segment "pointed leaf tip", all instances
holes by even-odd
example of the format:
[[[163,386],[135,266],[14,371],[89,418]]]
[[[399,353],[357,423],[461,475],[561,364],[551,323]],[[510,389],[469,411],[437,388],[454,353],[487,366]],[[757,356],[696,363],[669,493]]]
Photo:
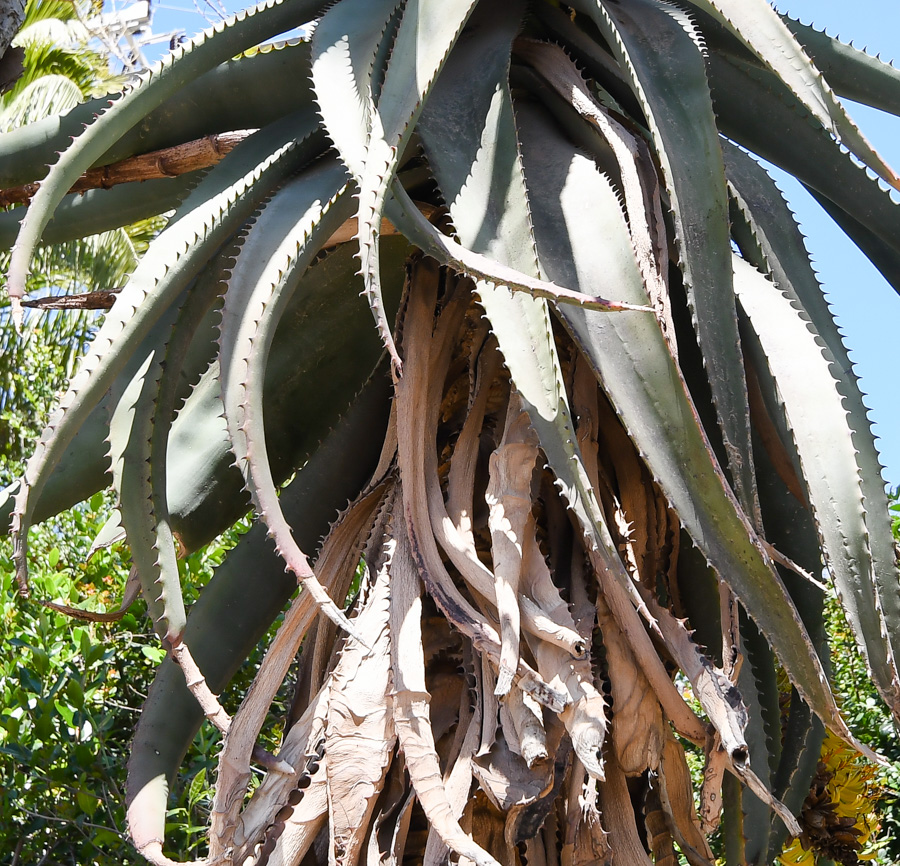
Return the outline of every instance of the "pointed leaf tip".
[[[11,313],[12,320],[17,334],[20,337],[24,336],[24,311],[20,295],[14,295],[10,291]]]

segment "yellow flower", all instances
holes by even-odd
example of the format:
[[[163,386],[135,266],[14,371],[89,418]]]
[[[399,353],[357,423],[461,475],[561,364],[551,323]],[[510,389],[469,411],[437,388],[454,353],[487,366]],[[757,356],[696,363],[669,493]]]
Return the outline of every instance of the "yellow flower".
[[[783,866],[815,866],[815,855],[810,851],[805,850],[802,846],[799,838],[792,840],[792,843],[783,850],[779,858],[779,863]]]

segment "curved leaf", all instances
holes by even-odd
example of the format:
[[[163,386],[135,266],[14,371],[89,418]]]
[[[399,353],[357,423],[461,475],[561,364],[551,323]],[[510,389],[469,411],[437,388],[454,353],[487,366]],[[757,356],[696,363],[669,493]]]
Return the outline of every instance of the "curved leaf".
[[[206,273],[164,315],[169,333],[157,343],[144,364],[120,398],[110,420],[110,453],[115,486],[119,496],[121,517],[154,625],[168,647],[180,643],[185,621],[176,556],[176,539],[171,524],[166,491],[166,460],[170,427],[181,388],[182,371],[191,357],[195,334],[208,322],[210,309],[224,288],[224,271],[232,262],[233,246]],[[199,353],[207,356],[211,343],[201,339]]]
[[[518,158],[507,79],[510,64],[509,49],[518,28],[522,3],[504,3],[505,8],[483,7],[475,18],[464,42],[458,45],[423,111],[418,127],[426,155],[437,174],[442,193],[449,206],[461,245],[529,275],[537,274],[537,259],[533,244],[508,243],[506,237],[529,238],[530,228],[527,200],[516,195],[512,190],[523,189],[522,169]],[[474,66],[480,70],[479,82],[472,82],[470,71]],[[448,129],[458,130],[457,134],[448,137]]]
[[[756,339],[743,316],[742,339],[753,384],[761,400],[751,399],[758,484],[766,538],[780,552],[812,574],[818,574],[822,569],[821,546],[813,517],[808,508],[787,485],[775,463],[787,459],[799,468],[799,460],[781,413],[776,385],[769,374]],[[783,734],[779,734],[780,758],[771,778],[773,794],[798,818],[817,770],[817,762],[826,729],[792,688],[789,712],[783,723]],[[830,660],[824,617],[825,593],[795,573],[779,567],[779,571],[827,671]],[[756,862],[761,866],[774,861],[788,836],[788,831],[781,821],[772,817],[769,821],[769,852],[747,840],[758,855]],[[777,442],[759,432],[771,423],[777,431]]]
[[[891,64],[869,54],[789,17],[781,16],[783,21],[812,58],[836,93],[842,96],[896,115],[900,114],[900,71]]]
[[[41,244],[54,244],[121,227],[176,208],[199,179],[196,172],[173,178],[154,179],[141,182],[118,185],[109,190],[97,189],[66,197],[45,229],[41,239]],[[26,207],[0,212],[0,249],[9,249],[14,242],[23,216],[27,211]]]
[[[176,217],[154,243],[159,254],[145,257],[105,320],[68,391],[53,414],[25,470],[13,518],[14,554],[21,587],[27,586],[27,534],[36,499],[72,437],[115,378],[119,368],[165,310],[202,268],[211,253],[232,235],[270,189],[317,152],[321,144],[315,134],[298,146],[294,137],[315,130],[313,119],[306,114],[275,125],[247,139],[205,177],[188,197]]]
[[[715,463],[692,404],[657,323],[635,313],[621,313],[614,316],[561,306],[558,314],[588,359],[650,470],[697,545],[740,600],[770,642],[797,687],[826,724],[850,738],[832,697],[825,674],[795,609],[755,533],[744,518]],[[608,183],[571,146],[546,133],[532,145],[534,170],[530,172],[526,145],[526,169],[531,195],[543,205],[534,215],[539,256],[547,274],[569,285],[584,286],[599,270],[614,277],[628,301],[647,301],[619,205]],[[609,202],[605,208],[596,204],[605,198]]]
[[[886,191],[844,152],[834,140],[815,124],[800,103],[779,92],[772,75],[733,58],[726,59],[713,54],[710,58],[709,67],[715,105],[723,134],[794,175],[806,185],[826,197],[893,250],[900,252],[900,208]],[[852,224],[843,226],[853,240]],[[782,135],[783,129],[791,129],[791,135]],[[886,272],[889,281],[896,273]],[[900,293],[900,283],[895,283],[895,288]],[[863,243],[857,242],[866,253]]]
[[[784,411],[794,437],[816,518],[825,544],[826,561],[832,573],[837,590],[880,692],[895,711],[900,704],[896,665],[886,641],[872,572],[873,568],[867,535],[863,497],[852,435],[838,388],[823,350],[809,326],[809,318],[791,302],[790,298],[747,262],[735,256],[735,291],[758,337],[784,403]]]
[[[804,184],[805,189],[855,244],[859,249],[879,271],[888,283],[900,293],[900,245],[888,243],[874,231],[818,191]]]
[[[859,470],[860,486],[864,503],[867,543],[870,548],[877,600],[892,655],[896,660],[900,646],[900,600],[898,576],[888,517],[888,504],[881,475],[881,464],[856,375],[837,326],[808,259],[801,235],[789,210],[775,184],[764,170],[749,157],[734,148],[728,148],[726,152],[729,175],[737,202],[759,246],[761,255],[758,261],[745,253],[745,257],[769,273],[785,295],[800,306],[808,317],[820,344],[824,344],[830,372],[834,378],[851,431],[855,463]]]
[[[778,765],[781,749],[781,732],[779,700],[774,656],[766,640],[752,622],[743,615],[740,622],[741,650],[744,660],[738,678],[738,687],[747,706],[748,714],[747,737],[751,768],[768,790],[772,790],[773,775]],[[743,793],[744,827],[748,862],[753,862],[758,854],[767,854],[772,824],[769,807],[746,788]]]
[[[337,4],[323,17],[314,34],[312,69],[313,84],[325,125],[345,164],[363,194],[369,145],[376,114],[374,77],[382,71],[375,68],[380,46],[388,41],[387,29],[400,4],[397,0],[378,0],[377,5],[358,0]],[[372,286],[367,276],[365,292],[383,342],[396,360],[396,352],[384,312],[380,286]],[[363,212],[361,195],[357,223],[360,241],[360,259],[363,257]],[[371,227],[368,242],[375,246],[370,255],[378,256],[377,227]],[[381,213],[372,217],[380,228]],[[386,176],[385,184],[390,183],[390,173],[385,166]],[[397,59],[399,65],[409,58]]]
[[[768,67],[828,132],[832,134],[889,184],[900,190],[900,178],[875,151],[852,121],[821,74],[786,24],[765,0],[690,0],[693,4],[707,11],[720,21],[755,55]]]
[[[347,162],[354,174],[359,189],[358,232],[361,268],[365,282],[365,292],[383,342],[397,370],[402,367],[383,310],[378,239],[387,193],[416,120],[440,71],[465,24],[477,4],[477,0],[467,0],[449,6],[439,0],[410,0],[404,8],[376,108],[370,115],[364,161],[357,175],[358,137],[351,134]],[[338,142],[338,148],[344,155],[344,148]]]
[[[110,420],[110,449],[111,467],[118,498],[118,506],[135,566],[139,574],[142,592],[154,627],[167,648],[180,642],[186,618],[179,577],[174,540],[165,514],[157,515],[152,495],[150,458],[156,406],[155,397],[165,353],[164,341],[146,355],[133,378],[119,395]],[[169,331],[175,325],[182,303],[175,302],[163,316]]]
[[[678,248],[694,324],[722,433],[728,465],[739,501],[752,518],[755,511],[754,481],[745,380],[738,343],[737,320],[732,297],[727,289],[731,282],[726,187],[718,132],[707,81],[700,36],[684,13],[656,0],[638,0],[637,5],[598,4],[592,16],[626,70],[648,121],[671,201]]]
[[[345,170],[339,162],[322,161],[284,187],[258,218],[256,230],[249,233],[231,275],[225,297],[220,342],[220,380],[231,445],[260,516],[267,525],[284,560],[327,616],[347,631],[353,633],[349,622],[318,582],[300,548],[296,546],[281,510],[267,452],[263,414],[263,389],[268,353],[280,316],[310,262],[328,238],[352,212]]]
[[[283,559],[276,553],[264,526],[258,525],[248,532],[226,558],[190,612],[184,636],[212,691],[221,693],[297,587],[295,579],[285,573]],[[346,416],[328,436],[282,494],[282,505],[304,548],[313,550],[339,509],[362,487],[377,462],[382,436],[372,434],[386,427],[389,402],[389,384],[386,377],[372,382]],[[137,725],[128,770],[127,797],[130,828],[138,845],[137,827],[145,840],[163,838],[167,793],[184,755],[202,721],[204,713],[186,685],[183,673],[169,658],[160,666]]]
[[[313,86],[325,127],[340,152],[342,160],[356,179],[361,179],[365,164],[367,142],[375,109],[374,76],[382,71],[375,67],[379,46],[385,41],[388,26],[401,0],[346,0],[332,6],[319,21],[313,34],[311,64]]]
[[[118,139],[109,143],[109,148],[91,167],[108,164],[141,153],[166,148],[210,134],[239,129],[259,128],[312,103],[311,90],[295,85],[309,73],[309,43],[301,42],[276,47],[266,46],[252,55],[232,59],[187,82],[182,88],[140,119],[138,123]],[[100,113],[109,105],[109,96],[82,103],[63,116],[55,116],[0,135],[0,188],[6,188],[42,179],[56,156]],[[254,99],[234,99],[234,93],[252,91]],[[285,79],[296,84],[288,90],[280,86]]]

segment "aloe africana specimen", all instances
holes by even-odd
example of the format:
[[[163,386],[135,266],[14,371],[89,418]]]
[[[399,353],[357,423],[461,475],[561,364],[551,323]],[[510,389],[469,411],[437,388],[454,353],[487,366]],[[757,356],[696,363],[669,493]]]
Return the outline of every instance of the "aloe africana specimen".
[[[900,181],[850,122],[832,91],[900,112],[900,77],[893,68],[775,14],[763,0],[579,0],[575,3],[418,0],[287,0],[258,7],[182,49],[112,103],[95,103],[0,139],[0,185],[31,183],[64,144],[19,227],[7,288],[16,303],[35,245],[176,209],[113,306],[8,502],[21,588],[26,593],[28,527],[113,480],[121,513],[98,541],[126,536],[153,623],[168,650],[137,728],[129,776],[129,832],[148,861],[164,864],[166,790],[203,715],[226,732],[209,830],[208,863],[445,861],[607,863],[712,863],[707,836],[724,816],[727,862],[770,862],[797,824],[826,728],[853,744],[828,684],[820,575],[825,564],[882,696],[900,718],[900,596],[877,454],[850,364],[785,202],[747,148],[794,172],[896,286],[900,286],[897,205],[839,143],[894,188]],[[85,170],[209,134],[258,128],[209,172],[65,197]],[[176,556],[210,540],[253,502],[261,522],[234,550],[188,616],[181,599]],[[214,698],[280,610],[301,583],[241,709],[230,719]],[[255,746],[270,701],[295,666],[295,703],[277,756]],[[312,40],[233,57],[309,19],[318,19]],[[683,743],[703,748],[707,764],[695,812]],[[342,611],[360,560],[364,567],[360,591]],[[262,783],[248,795],[252,761],[266,769]],[[776,687],[779,668],[793,684],[787,705]],[[11,241],[19,211],[0,230]]]

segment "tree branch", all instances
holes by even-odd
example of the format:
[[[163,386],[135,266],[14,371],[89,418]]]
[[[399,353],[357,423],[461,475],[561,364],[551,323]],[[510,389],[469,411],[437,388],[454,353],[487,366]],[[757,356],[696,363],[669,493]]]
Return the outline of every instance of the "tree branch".
[[[0,57],[2,57],[23,24],[25,12],[25,0],[0,0]]]
[[[109,189],[116,184],[177,176],[216,164],[242,141],[252,133],[249,129],[225,133],[215,134],[168,148],[136,156],[85,172],[69,192],[74,193],[99,188]],[[38,190],[40,182],[34,182],[0,191],[0,206],[28,203]]]

